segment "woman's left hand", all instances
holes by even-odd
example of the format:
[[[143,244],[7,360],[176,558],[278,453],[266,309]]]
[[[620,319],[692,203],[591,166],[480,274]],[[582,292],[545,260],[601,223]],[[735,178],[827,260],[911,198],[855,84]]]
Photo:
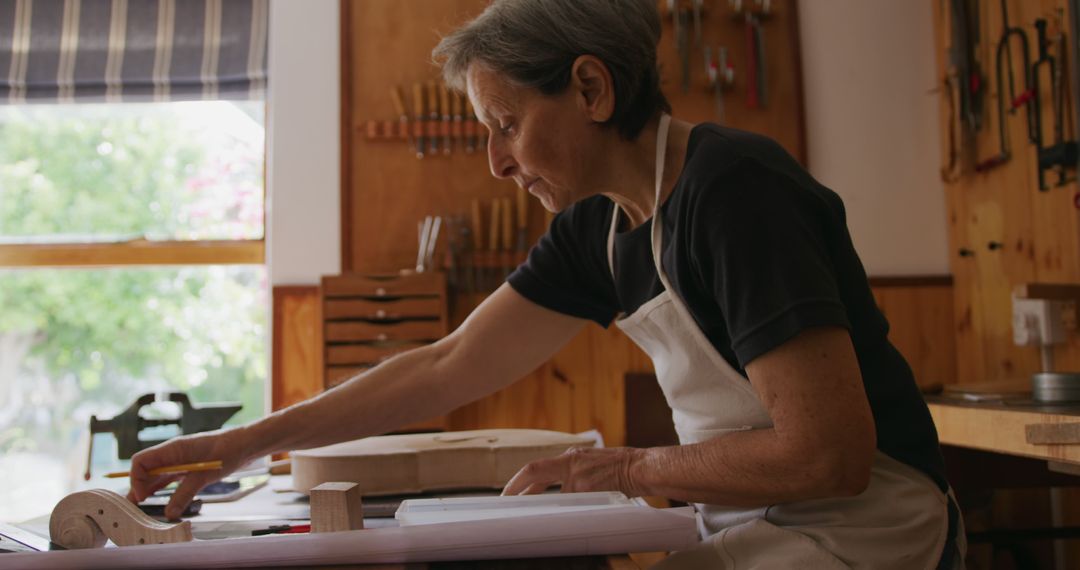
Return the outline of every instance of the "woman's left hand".
[[[562,483],[562,492],[619,491],[631,497],[644,494],[631,476],[632,468],[645,454],[645,449],[625,447],[613,448],[572,448],[556,457],[534,461],[526,465],[508,482],[503,491],[503,495],[537,494],[557,483]]]

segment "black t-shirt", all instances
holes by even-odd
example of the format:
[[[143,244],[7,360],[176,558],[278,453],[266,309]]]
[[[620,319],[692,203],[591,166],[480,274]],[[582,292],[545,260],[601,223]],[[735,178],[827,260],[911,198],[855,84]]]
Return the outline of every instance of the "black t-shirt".
[[[838,195],[816,182],[780,145],[763,136],[704,123],[691,131],[684,167],[671,195],[661,207],[663,237],[662,262],[673,288],[717,351],[744,377],[746,364],[811,327],[840,326],[849,329],[876,426],[879,450],[928,474],[943,490],[947,487],[936,430],[907,362],[887,338],[889,325],[877,306],[848,231],[844,207]],[[516,291],[541,306],[608,326],[620,313],[629,314],[663,291],[651,253],[651,221],[616,235],[614,253],[615,279],[609,269],[606,243],[615,204],[604,196],[594,196],[574,204],[555,217],[549,230],[507,280]]]

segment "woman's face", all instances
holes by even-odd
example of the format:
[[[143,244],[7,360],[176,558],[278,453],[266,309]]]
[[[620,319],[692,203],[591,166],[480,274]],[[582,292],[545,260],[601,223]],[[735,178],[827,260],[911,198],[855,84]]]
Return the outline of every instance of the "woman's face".
[[[547,96],[534,89],[514,85],[503,76],[482,65],[474,64],[467,71],[467,90],[479,120],[489,129],[488,156],[492,173],[496,178],[511,179],[539,199],[547,210],[556,212],[589,195],[588,189],[597,187],[590,177],[596,169],[590,167],[590,156],[596,149],[598,130],[581,108],[572,88],[556,95]]]

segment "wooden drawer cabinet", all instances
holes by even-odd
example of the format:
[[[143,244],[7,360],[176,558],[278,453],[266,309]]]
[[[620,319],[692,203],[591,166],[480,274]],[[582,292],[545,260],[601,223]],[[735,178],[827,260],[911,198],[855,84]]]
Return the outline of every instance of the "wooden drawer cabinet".
[[[326,301],[324,309],[324,317],[327,321],[361,319],[371,321],[392,321],[415,318],[429,318],[433,315],[440,315],[442,310],[441,299],[434,297],[391,297],[374,299],[362,298],[344,298],[339,300],[333,299]]]
[[[324,344],[324,387],[329,389],[397,354],[437,341],[448,333],[447,297],[445,275],[437,272],[388,275],[347,274],[323,277],[321,285],[322,320]],[[407,431],[445,429],[445,417],[408,427]]]

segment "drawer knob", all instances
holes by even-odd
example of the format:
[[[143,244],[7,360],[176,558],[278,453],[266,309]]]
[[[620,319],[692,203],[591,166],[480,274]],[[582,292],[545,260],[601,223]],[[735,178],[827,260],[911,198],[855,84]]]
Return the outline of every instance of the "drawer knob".
[[[380,297],[385,296],[387,292],[385,288],[380,287],[375,290],[375,294]]]
[[[377,336],[377,340],[381,341],[385,341],[388,340],[388,335],[385,333],[381,333]]]
[[[386,313],[384,310],[380,309],[375,312],[375,317],[380,319],[386,317]]]

